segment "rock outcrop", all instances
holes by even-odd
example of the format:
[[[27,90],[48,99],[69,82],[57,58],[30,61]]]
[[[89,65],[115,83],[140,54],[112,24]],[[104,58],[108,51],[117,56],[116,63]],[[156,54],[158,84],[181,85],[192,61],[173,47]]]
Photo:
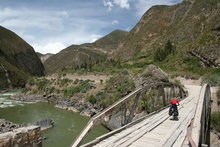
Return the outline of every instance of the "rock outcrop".
[[[148,84],[161,83],[163,82],[164,83],[169,82],[169,79],[167,74],[162,70],[158,67],[152,64],[150,65],[145,69],[143,73],[139,74],[135,79],[136,87],[150,85]]]
[[[51,119],[47,118],[36,122],[35,125],[42,127],[41,128],[41,130],[44,130],[50,128],[54,126],[54,123]]]
[[[18,124],[16,124],[11,122],[4,119],[0,119],[0,133],[4,133],[9,131],[13,131],[13,129],[18,129],[16,128],[22,127]]]
[[[7,132],[0,134],[0,146],[3,147],[42,147],[42,137],[41,130],[39,126],[27,126],[29,127],[25,127],[12,130],[14,131]]]

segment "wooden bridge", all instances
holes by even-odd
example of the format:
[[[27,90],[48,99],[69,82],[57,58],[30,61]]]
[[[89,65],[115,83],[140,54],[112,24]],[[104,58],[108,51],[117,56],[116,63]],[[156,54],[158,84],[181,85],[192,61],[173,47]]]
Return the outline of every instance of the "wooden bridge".
[[[211,107],[210,106],[211,96],[210,85],[196,86],[185,85],[184,88],[177,84],[171,83],[157,83],[159,84],[148,85],[137,89],[111,106],[106,109],[101,113],[94,116],[71,146],[74,147],[79,146],[82,140],[87,133],[93,126],[101,123],[106,125],[110,124],[111,120],[118,121],[120,125],[116,127],[113,131],[101,136],[90,142],[80,146],[87,147],[93,146],[100,147],[125,147],[129,146],[134,147],[141,147],[139,146],[148,147],[168,147],[173,146],[177,147],[184,146],[182,147],[189,146],[195,147],[202,146],[209,146],[209,138],[210,136],[209,131]],[[178,106],[179,114],[178,121],[173,120],[172,116],[168,116],[169,104],[172,97],[177,97],[181,99],[179,108]],[[134,113],[140,101],[145,103],[145,108],[149,115],[133,120]]]

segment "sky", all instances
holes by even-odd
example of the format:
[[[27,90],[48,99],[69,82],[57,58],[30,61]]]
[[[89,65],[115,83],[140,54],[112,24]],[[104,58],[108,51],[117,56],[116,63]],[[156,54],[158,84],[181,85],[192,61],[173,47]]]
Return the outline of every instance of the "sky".
[[[151,7],[155,5],[173,5],[181,2],[183,0],[0,0],[0,25],[14,32],[34,48],[35,51],[43,54],[50,53],[55,54],[73,44],[78,45],[85,43],[90,43],[108,34],[117,29],[129,31],[138,23],[144,13]]]

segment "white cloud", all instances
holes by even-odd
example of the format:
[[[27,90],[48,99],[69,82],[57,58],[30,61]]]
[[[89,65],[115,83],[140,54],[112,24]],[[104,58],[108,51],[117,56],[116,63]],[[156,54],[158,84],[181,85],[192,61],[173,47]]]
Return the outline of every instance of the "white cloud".
[[[61,24],[62,24],[62,19],[58,17],[53,17],[57,15],[56,14],[64,17],[68,17],[68,13],[64,11],[63,12],[49,11],[41,11],[33,9],[23,8],[18,9],[14,9],[7,7],[8,8],[0,9],[0,21],[1,25],[6,26],[10,28],[20,28],[25,29],[25,30],[34,28],[35,29],[37,28],[47,30],[51,30],[63,28]],[[51,27],[51,25],[55,26],[56,27]]]
[[[51,42],[43,46],[38,44],[34,44],[32,45],[36,52],[39,52],[43,54],[50,53],[56,54],[57,53],[63,49],[67,47],[63,44],[64,43],[58,42],[51,43]]]
[[[68,18],[69,16],[68,12],[66,11],[59,11],[58,13],[57,11],[57,16],[62,16],[60,17]]]
[[[108,12],[112,10],[113,5],[112,2],[108,1],[103,1],[105,7],[108,7],[107,12],[108,10]]]
[[[112,0],[114,1],[107,0],[109,1],[104,0],[103,2],[105,7],[109,8],[107,10],[108,12],[112,11],[112,9],[115,5],[118,6],[123,9],[123,8],[130,9],[130,3],[129,5],[128,0]]]
[[[76,42],[73,44],[81,44],[86,42],[89,43],[87,42],[92,43],[94,42],[103,36],[96,34],[89,35],[91,34],[83,33],[85,34],[80,34],[81,37],[77,37],[77,35],[74,36],[73,41],[74,42]]]
[[[92,43],[96,41],[97,40],[103,36],[100,35],[94,34],[90,36],[91,40],[90,43]]]
[[[114,3],[122,8],[130,9],[130,3],[129,5],[128,0],[114,0]]]
[[[11,13],[11,9],[10,9],[7,7],[3,9],[0,9],[0,13],[1,13],[0,17],[0,21],[4,20],[6,17],[11,17],[9,16],[13,13]]]
[[[39,52],[43,54],[49,53],[53,53],[55,54],[64,49],[68,46],[73,45],[71,44],[78,45],[79,45],[83,43],[90,43],[94,42],[98,39],[102,37],[103,36],[96,34],[92,34],[91,36],[90,32],[82,32],[78,31],[80,32],[71,32],[65,33],[60,36],[48,37],[47,39],[40,42],[39,40],[37,43],[33,43],[32,45],[36,52]],[[65,45],[66,43],[67,45],[67,46]],[[47,43],[48,42],[50,43]]]
[[[94,42],[99,39],[96,38],[94,38],[89,42],[92,43]]]
[[[119,21],[118,20],[114,20],[113,19],[112,24],[119,24]]]

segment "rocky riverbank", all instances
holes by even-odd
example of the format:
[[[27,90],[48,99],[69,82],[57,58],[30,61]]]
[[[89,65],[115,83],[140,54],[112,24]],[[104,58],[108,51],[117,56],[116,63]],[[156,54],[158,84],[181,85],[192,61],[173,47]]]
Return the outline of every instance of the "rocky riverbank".
[[[16,124],[7,120],[3,119],[0,119],[0,134],[3,133],[12,131],[19,128],[31,126],[37,126],[41,128],[41,130],[44,130],[50,128],[54,126],[54,122],[51,119],[47,118],[45,119],[40,120],[35,123],[20,124]]]
[[[0,119],[0,134],[3,133],[11,131],[13,131],[13,130],[21,127],[21,125],[13,123],[4,119]]]
[[[77,112],[81,114],[79,115],[88,116],[92,116],[96,114],[102,110],[101,108],[97,108],[94,104],[93,106],[90,102],[79,101],[75,100],[71,100],[65,97],[63,97],[59,95],[31,95],[21,94],[17,94],[10,97],[10,98],[14,100],[29,102],[42,102],[51,103],[55,105],[55,107],[68,110],[75,112]]]
[[[42,139],[43,139],[41,131],[49,128],[53,127],[54,124],[52,120],[50,119],[44,119],[32,124],[31,123],[27,124],[16,124],[7,120],[3,119],[0,119],[0,147],[22,146],[32,146],[41,147],[42,145]]]
[[[0,146],[3,147],[42,147],[42,136],[41,131],[39,126],[29,126],[27,127],[23,127],[17,128],[12,131],[4,132],[5,133],[0,133]]]

